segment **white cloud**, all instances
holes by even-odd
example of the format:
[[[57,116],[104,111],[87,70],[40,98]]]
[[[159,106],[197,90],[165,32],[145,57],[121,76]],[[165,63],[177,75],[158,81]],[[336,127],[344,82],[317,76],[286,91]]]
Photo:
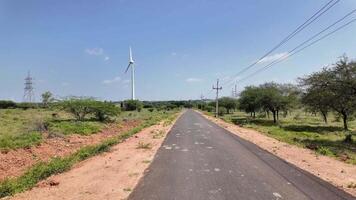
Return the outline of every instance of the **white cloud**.
[[[116,82],[120,82],[121,80],[121,78],[117,76],[118,77],[115,77],[112,79],[105,80],[101,83],[106,84],[111,84]]]
[[[104,49],[102,48],[87,48],[86,50],[85,48],[85,53],[87,53],[89,55],[94,56],[98,56],[103,58],[105,62],[106,61],[109,61],[110,57],[104,53]]]
[[[176,56],[178,54],[176,52],[172,52],[171,55],[172,56]]]
[[[273,61],[279,59],[283,57],[287,57],[288,55],[288,53],[286,52],[282,52],[284,53],[278,53],[273,55],[267,56],[259,61],[257,62],[260,63],[264,63]]]
[[[204,80],[197,78],[187,78],[185,81],[189,83],[197,82],[201,82]]]
[[[87,54],[96,56],[103,55],[104,51],[102,48],[89,48],[85,49],[85,51]]]

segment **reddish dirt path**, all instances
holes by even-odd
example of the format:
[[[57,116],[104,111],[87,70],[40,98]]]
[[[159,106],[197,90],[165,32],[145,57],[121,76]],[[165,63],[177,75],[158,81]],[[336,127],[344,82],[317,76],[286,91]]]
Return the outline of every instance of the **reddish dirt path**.
[[[158,149],[161,145],[166,135],[170,130],[172,125],[164,126],[164,122],[147,128],[138,133],[134,136],[113,147],[111,151],[89,159],[78,164],[70,171],[57,175],[53,176],[38,184],[38,186],[29,191],[7,198],[14,200],[55,200],[59,199],[66,200],[95,200],[99,199],[112,200],[126,199],[130,193],[143,175],[145,170],[153,159]],[[137,148],[139,143],[150,144],[150,148],[146,149]]]
[[[282,142],[251,129],[246,128],[242,128],[236,125],[228,123],[220,119],[217,119],[200,112],[204,116],[215,123],[233,133],[244,139],[254,143],[260,147],[274,154],[292,164],[313,174],[355,196],[356,196],[356,187],[354,188],[349,186],[356,183],[356,166],[339,161],[330,157],[315,154],[313,151]]]
[[[119,125],[117,124],[112,124],[97,134],[93,134],[89,136],[73,135],[68,136],[64,138],[59,137],[51,138],[46,138],[40,145],[22,149],[12,150],[8,152],[0,152],[0,182],[6,178],[14,177],[18,176],[22,174],[31,166],[40,161],[46,161],[54,157],[60,157],[68,155],[74,152],[83,146],[87,145],[96,144],[106,139],[127,131],[141,123],[137,120],[133,120],[131,121],[126,121]]]

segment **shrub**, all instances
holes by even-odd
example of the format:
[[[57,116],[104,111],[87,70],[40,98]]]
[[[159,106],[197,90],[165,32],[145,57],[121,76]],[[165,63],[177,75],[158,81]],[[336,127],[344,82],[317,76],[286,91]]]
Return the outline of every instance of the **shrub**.
[[[82,121],[84,120],[87,115],[92,114],[96,119],[100,121],[104,121],[108,119],[110,117],[118,115],[120,111],[118,107],[116,107],[113,103],[97,101],[93,99],[88,98],[84,99],[79,99],[71,98],[73,99],[66,100],[60,103],[59,106],[63,109],[72,114],[77,120]]]
[[[227,113],[227,109],[224,107],[219,107],[218,113],[221,117],[222,116]]]
[[[22,109],[24,110],[37,108],[38,106],[38,105],[34,103],[29,103],[26,102],[22,103],[17,103],[17,107]]]
[[[116,105],[112,103],[106,102],[95,101],[94,103],[93,101],[92,110],[94,115],[96,119],[102,122],[107,120],[111,117],[117,116],[120,112],[120,110]]]
[[[12,101],[4,100],[0,100],[0,109],[15,108],[16,108],[16,103]]]
[[[142,102],[141,102],[138,100],[127,100],[125,101],[124,102],[124,110],[127,111],[132,111],[136,110],[140,112],[143,106]]]

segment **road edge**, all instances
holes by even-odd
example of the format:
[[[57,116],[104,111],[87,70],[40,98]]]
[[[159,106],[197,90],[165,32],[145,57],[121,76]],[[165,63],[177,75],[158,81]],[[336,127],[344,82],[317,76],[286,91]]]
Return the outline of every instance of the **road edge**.
[[[208,115],[198,110],[193,110],[200,114],[205,118],[222,128],[235,135],[252,143],[283,160],[286,162],[291,164],[316,176],[355,197],[356,197],[356,188],[349,188],[347,187],[350,182],[349,180],[352,179],[351,183],[356,183],[356,167],[346,163],[333,159],[329,157],[320,155],[316,155],[313,151],[293,145],[279,141],[273,138],[267,136],[255,130],[251,129],[243,128],[231,123],[229,123],[221,119],[218,119]],[[337,174],[342,174],[339,176],[335,176],[335,170],[331,172],[328,167],[324,167],[322,172],[317,167],[312,164],[315,163],[324,163],[326,164],[335,163],[339,166],[340,170]],[[252,133],[264,139],[269,141],[272,145],[265,145],[261,143],[242,133],[244,130]],[[284,151],[291,148],[298,151],[298,156],[293,156],[280,153]],[[301,154],[306,156],[300,156]]]

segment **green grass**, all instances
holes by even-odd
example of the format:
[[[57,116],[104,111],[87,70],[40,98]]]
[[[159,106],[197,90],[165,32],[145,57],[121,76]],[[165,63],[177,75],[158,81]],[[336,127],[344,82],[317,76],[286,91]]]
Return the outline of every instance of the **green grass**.
[[[0,149],[3,151],[7,151],[11,149],[24,148],[31,147],[29,146],[40,144],[42,140],[42,136],[41,133],[37,132],[29,132],[29,133],[13,135],[2,135],[0,138]]]
[[[18,109],[0,109],[0,150],[5,151],[13,149],[28,147],[39,144],[43,140],[41,132],[46,131],[43,129],[48,129],[49,132],[58,135],[62,135],[64,136],[72,134],[89,135],[97,133],[107,125],[105,123],[94,121],[89,119],[81,122],[75,121],[73,117],[70,114],[63,111],[46,109],[30,109],[26,110]],[[134,111],[130,112],[123,112],[113,119],[113,123],[121,124],[125,121],[135,120],[142,121],[150,120],[156,116],[164,115],[164,111],[158,111],[150,112],[144,108],[141,112]]]
[[[114,145],[119,143],[137,133],[143,129],[147,127],[151,126],[155,124],[163,119],[166,119],[174,115],[178,111],[172,111],[165,113],[155,113],[148,119],[144,121],[138,126],[116,137],[111,138],[106,140],[99,144],[95,145],[87,146],[83,147],[73,154],[65,157],[59,158],[54,158],[48,162],[40,162],[33,166],[25,172],[22,176],[15,178],[8,179],[0,183],[0,198],[16,194],[32,188],[40,181],[54,174],[57,174],[68,170],[76,163],[91,157],[107,151]]]
[[[342,124],[339,120],[335,120],[335,116],[329,116],[329,123],[325,124],[319,116],[309,115],[300,111],[296,111],[292,114],[285,117],[280,117],[280,121],[276,124],[273,123],[272,119],[261,117],[254,119],[250,117],[246,114],[241,112],[237,112],[233,114],[225,115],[221,118],[226,121],[234,123],[244,127],[254,129],[276,139],[284,142],[313,150],[318,154],[330,156],[346,162],[356,165],[356,140],[354,135],[352,143],[346,143],[343,141],[346,133],[343,131]],[[350,130],[356,132],[356,122],[352,120],[349,124]]]
[[[58,133],[60,133],[66,135],[73,134],[86,135],[90,135],[99,132],[104,126],[104,124],[99,122],[89,121],[76,121],[70,120],[72,121],[58,121],[50,122],[49,125],[49,132]]]

